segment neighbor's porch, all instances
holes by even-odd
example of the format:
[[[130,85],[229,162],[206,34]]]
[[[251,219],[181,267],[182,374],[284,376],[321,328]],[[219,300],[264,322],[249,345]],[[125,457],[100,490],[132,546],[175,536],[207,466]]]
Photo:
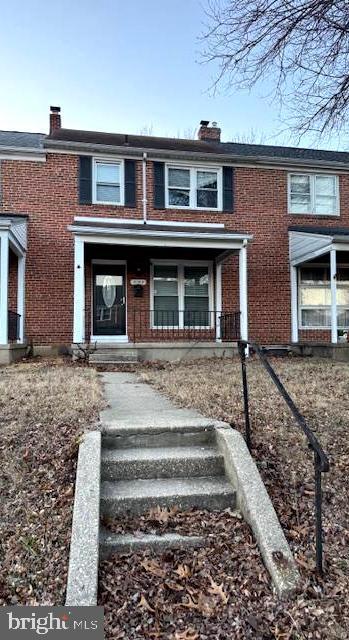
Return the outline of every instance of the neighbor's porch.
[[[108,229],[99,221],[93,224],[89,233],[85,220],[76,222],[72,229],[75,235],[74,339],[73,343],[97,342],[98,348],[113,347],[129,353],[132,346],[148,360],[164,353],[167,360],[191,348],[192,352],[200,355],[227,353],[241,335],[247,336],[247,236],[229,233],[213,225],[191,226],[143,224],[111,223]],[[234,262],[237,276],[234,280]]]
[[[342,347],[349,349],[348,341],[349,323],[349,228],[292,227],[290,231],[291,293],[292,341],[297,344],[308,343],[313,346],[317,345],[318,350],[329,345]]]
[[[7,364],[25,355],[25,270],[27,235],[27,219],[22,216],[9,216],[3,213],[0,217],[0,364]]]

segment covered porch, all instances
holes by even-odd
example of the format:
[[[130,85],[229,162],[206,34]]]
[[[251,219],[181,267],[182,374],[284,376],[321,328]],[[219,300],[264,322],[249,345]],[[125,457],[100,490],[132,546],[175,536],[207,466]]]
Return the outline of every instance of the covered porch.
[[[25,355],[25,267],[27,244],[27,221],[26,216],[1,214],[0,219],[0,364],[7,364]]]
[[[328,345],[349,348],[348,338],[349,326],[349,228],[307,227],[294,226],[289,229],[290,262],[291,280],[291,328],[292,342],[296,344],[308,343],[319,347]]]
[[[247,245],[252,236],[226,231],[223,225],[165,222],[140,222],[131,220],[76,218],[70,229],[74,235],[74,320],[73,343],[96,342],[99,350],[113,349],[120,352],[143,354],[143,359],[152,359],[163,354],[165,359],[175,359],[180,352],[204,355],[217,355],[231,348],[240,335],[248,337],[247,274]],[[237,274],[236,282],[228,281],[230,271],[225,265],[235,262]]]

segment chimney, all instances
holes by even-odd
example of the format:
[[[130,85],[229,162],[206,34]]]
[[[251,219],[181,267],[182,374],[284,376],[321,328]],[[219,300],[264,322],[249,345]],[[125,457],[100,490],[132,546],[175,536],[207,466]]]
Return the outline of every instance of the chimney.
[[[61,128],[61,116],[60,114],[61,108],[56,106],[51,106],[50,109],[50,135],[51,135],[53,131]]]
[[[217,126],[217,122],[212,122],[212,127],[208,126],[210,121],[201,120],[199,129],[198,134],[198,139],[201,140],[207,141],[220,142],[221,129]]]

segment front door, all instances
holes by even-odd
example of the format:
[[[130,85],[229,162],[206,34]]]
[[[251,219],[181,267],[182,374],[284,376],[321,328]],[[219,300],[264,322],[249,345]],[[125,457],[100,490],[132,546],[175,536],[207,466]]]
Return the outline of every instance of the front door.
[[[93,336],[121,336],[126,334],[126,308],[125,285],[125,265],[94,265],[93,270]]]

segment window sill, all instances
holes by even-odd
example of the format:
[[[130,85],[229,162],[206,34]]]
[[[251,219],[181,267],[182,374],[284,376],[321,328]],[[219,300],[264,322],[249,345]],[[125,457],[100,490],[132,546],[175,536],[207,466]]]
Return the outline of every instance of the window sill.
[[[222,209],[214,208],[194,207],[189,207],[181,206],[183,207],[178,206],[166,205],[164,209],[165,210],[174,210],[190,212],[193,211],[193,212],[200,211],[217,213],[221,213],[223,211]]]
[[[123,207],[125,206],[124,203],[107,202],[103,201],[92,201],[92,205],[104,206]]]
[[[299,213],[288,211],[288,215],[295,216],[308,217],[308,216],[316,218],[329,218],[340,217],[340,212],[336,213],[328,213],[324,214],[312,212],[307,212]]]

